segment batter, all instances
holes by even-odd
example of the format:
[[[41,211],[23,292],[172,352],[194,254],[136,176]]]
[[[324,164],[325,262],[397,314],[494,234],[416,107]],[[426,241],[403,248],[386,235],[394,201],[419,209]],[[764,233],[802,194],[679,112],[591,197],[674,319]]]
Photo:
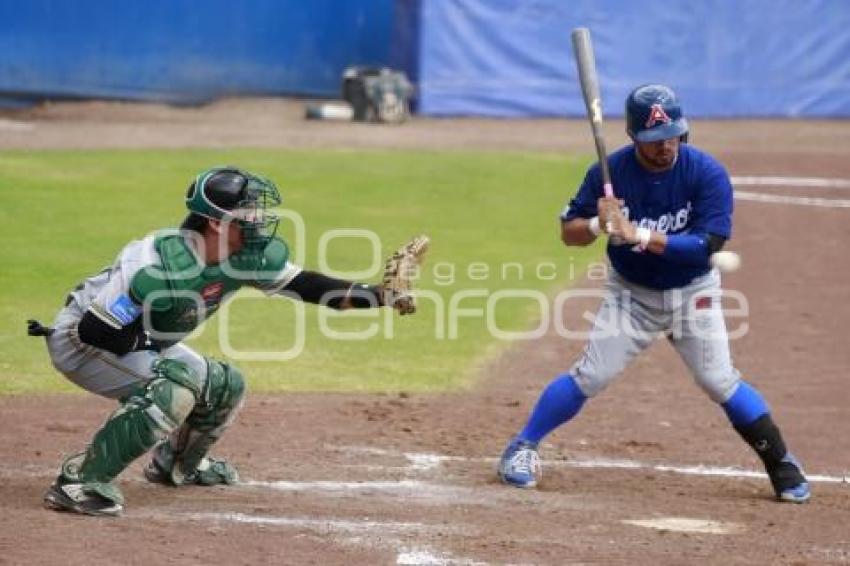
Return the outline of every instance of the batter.
[[[605,197],[599,163],[590,168],[577,194],[562,213],[562,239],[567,246],[588,246],[600,235],[608,237],[607,254],[613,268],[586,349],[570,370],[550,383],[542,393],[525,427],[510,441],[501,458],[497,472],[504,483],[523,488],[535,487],[542,476],[537,446],[546,435],[575,416],[587,400],[599,393],[663,332],[687,365],[698,386],[725,411],[733,428],[754,449],[763,462],[778,500],[801,503],[810,499],[810,489],[799,463],[789,451],[762,395],[740,376],[731,359],[728,338],[720,301],[721,285],[719,272],[710,266],[709,259],[732,235],[733,190],[727,172],[713,157],[687,144],[688,124],[675,93],[665,85],[652,84],[637,87],[626,100],[627,132],[633,143],[614,152],[608,159],[616,197]]]

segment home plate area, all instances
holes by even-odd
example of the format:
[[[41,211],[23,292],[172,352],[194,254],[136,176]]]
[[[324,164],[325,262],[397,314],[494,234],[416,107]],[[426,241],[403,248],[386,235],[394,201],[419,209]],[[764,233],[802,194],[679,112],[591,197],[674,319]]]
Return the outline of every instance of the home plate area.
[[[764,473],[756,470],[589,457],[553,459],[545,463],[546,478],[539,490],[522,490],[502,485],[495,478],[496,458],[413,452],[369,446],[325,445],[291,460],[286,475],[268,472],[265,477],[245,477],[239,487],[175,490],[168,500],[159,499],[163,491],[133,478],[127,491],[141,490],[156,500],[132,494],[139,502],[128,509],[126,519],[180,524],[190,528],[209,529],[239,540],[275,536],[283,553],[291,541],[311,542],[331,563],[353,553],[376,563],[418,564],[556,563],[604,560],[643,563],[637,551],[644,548],[646,562],[669,559],[684,551],[709,559],[713,549],[745,544],[748,537],[759,536],[773,515],[807,511],[809,506],[780,505],[770,498]],[[847,477],[811,474],[812,483],[846,492]],[[301,475],[312,469],[314,478]]]
[[[820,562],[850,555],[845,528],[850,506],[847,480],[837,467],[807,470],[813,486],[813,502],[801,506],[775,503],[765,476],[721,430],[703,466],[683,442],[649,444],[602,430],[591,420],[577,422],[575,434],[558,436],[541,448],[545,471],[539,489],[522,490],[500,484],[494,471],[505,427],[498,411],[515,411],[513,397],[492,394],[479,404],[493,413],[457,411],[447,396],[416,396],[389,422],[358,419],[364,397],[321,394],[254,397],[241,420],[217,452],[238,464],[243,483],[235,486],[169,488],[144,481],[141,471],[146,459],[137,460],[117,481],[128,500],[124,517],[112,520],[49,512],[39,505],[61,455],[100,420],[106,408],[81,397],[20,398],[3,404],[2,416],[12,433],[0,440],[2,451],[11,456],[0,465],[0,496],[6,512],[0,515],[0,536],[8,563],[114,564],[116,556],[131,556],[127,564],[536,564],[601,563],[658,564],[717,561],[718,557],[733,557],[732,563]],[[662,427],[647,435],[661,439],[675,429]],[[476,430],[465,418],[491,424]],[[409,421],[418,428],[416,436],[403,431]],[[323,418],[323,431],[307,434]],[[373,402],[385,405],[393,399],[379,396]]]

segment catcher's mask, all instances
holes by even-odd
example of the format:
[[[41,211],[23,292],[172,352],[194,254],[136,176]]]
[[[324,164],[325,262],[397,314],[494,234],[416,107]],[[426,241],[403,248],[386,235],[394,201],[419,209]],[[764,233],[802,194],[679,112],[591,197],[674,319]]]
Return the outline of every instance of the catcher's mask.
[[[665,85],[657,84],[648,84],[637,87],[629,94],[626,100],[625,111],[627,132],[634,141],[641,142],[652,142],[677,137],[686,143],[689,129],[687,121],[683,113],[681,105],[674,91]]]
[[[283,203],[278,190],[273,182],[265,178],[234,167],[218,167],[201,172],[189,186],[186,197],[186,205],[190,212],[211,219],[237,223],[241,229],[245,247],[263,249],[276,233],[280,217],[269,210]]]

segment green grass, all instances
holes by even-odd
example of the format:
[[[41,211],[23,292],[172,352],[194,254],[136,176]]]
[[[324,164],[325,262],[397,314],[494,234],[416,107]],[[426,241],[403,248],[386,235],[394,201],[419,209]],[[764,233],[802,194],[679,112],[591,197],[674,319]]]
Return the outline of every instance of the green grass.
[[[305,220],[304,257],[295,258],[307,268],[316,269],[319,237],[328,229],[367,228],[379,235],[383,255],[415,233],[428,232],[433,242],[419,287],[438,294],[445,303],[442,308],[425,299],[417,316],[391,318],[392,338],[386,338],[387,324],[380,324],[378,337],[365,341],[340,341],[323,336],[318,325],[319,308],[307,304],[303,353],[288,362],[237,360],[255,390],[432,390],[469,385],[479,366],[508,343],[491,337],[481,316],[459,318],[457,338],[438,338],[439,330],[447,334],[449,302],[459,290],[478,289],[487,296],[464,299],[460,308],[485,308],[488,296],[501,289],[531,289],[549,293],[569,284],[569,272],[582,273],[587,262],[599,255],[599,247],[568,251],[558,241],[556,215],[577,186],[588,160],[553,154],[508,154],[377,151],[290,151],[244,150],[3,152],[0,156],[0,221],[3,227],[3,244],[0,250],[0,393],[76,390],[50,366],[43,342],[25,336],[25,319],[33,316],[50,323],[69,289],[84,278],[111,263],[124,244],[157,228],[177,225],[183,216],[183,191],[193,173],[210,165],[232,163],[266,174],[277,182],[284,197],[284,207],[298,212]],[[295,344],[294,304],[284,299],[261,299],[244,292],[229,308],[228,337],[237,351],[286,351]],[[372,250],[364,239],[338,239],[328,247],[328,264],[338,270],[367,270]],[[535,310],[529,299],[500,300],[495,318],[499,328],[518,331],[534,325]],[[220,345],[222,316],[216,316],[189,342],[204,354],[224,358]],[[328,325],[340,331],[362,330],[377,322],[343,315],[333,316]],[[539,278],[534,269],[541,263],[556,265],[557,279]],[[284,222],[281,234],[294,245],[293,224]]]

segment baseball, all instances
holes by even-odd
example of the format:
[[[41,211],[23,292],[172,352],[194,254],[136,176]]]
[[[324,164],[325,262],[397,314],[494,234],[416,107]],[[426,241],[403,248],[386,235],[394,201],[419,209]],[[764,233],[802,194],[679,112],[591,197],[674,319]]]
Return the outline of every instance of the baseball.
[[[730,251],[720,251],[711,255],[710,262],[712,266],[717,268],[720,272],[733,272],[738,270],[741,264],[741,258],[736,252]]]

